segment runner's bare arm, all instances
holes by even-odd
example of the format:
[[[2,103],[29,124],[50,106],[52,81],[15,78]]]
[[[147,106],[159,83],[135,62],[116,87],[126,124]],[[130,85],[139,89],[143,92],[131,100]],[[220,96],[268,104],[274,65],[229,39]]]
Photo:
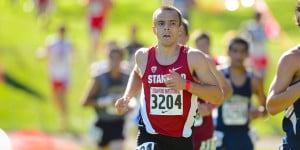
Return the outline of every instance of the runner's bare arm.
[[[215,76],[222,91],[223,97],[222,95],[221,100],[223,103],[225,99],[226,100],[232,95],[233,91],[232,87],[230,83],[231,82],[228,82],[222,72],[218,70],[217,69],[213,59],[210,56],[206,55],[208,62],[209,67],[212,72]]]
[[[96,107],[98,106],[97,101],[97,96],[98,86],[95,79],[91,79],[93,80],[89,83],[89,86],[85,95],[83,99],[83,101],[82,105],[86,107],[87,106],[91,106]]]
[[[191,52],[190,50],[188,57],[188,61],[190,68],[191,71],[195,73],[197,77],[200,82],[200,84],[195,82],[191,82],[189,93],[190,92],[194,94],[200,98],[212,103],[216,104],[220,104],[222,102],[221,98],[223,95],[221,89],[218,85],[218,82],[216,78],[210,69],[207,58],[205,56],[201,51],[197,50],[192,50]]]
[[[300,96],[300,82],[289,87],[295,74],[296,70],[296,65],[298,61],[299,60],[290,54],[284,54],[280,59],[278,65],[276,74],[270,86],[270,87],[267,99],[266,107],[268,112],[272,115],[274,115],[284,110],[294,103]]]
[[[141,78],[143,73],[141,72],[145,70],[145,67],[147,62],[141,60],[147,60],[144,58],[147,58],[147,54],[146,54],[144,49],[140,49],[136,52],[135,57],[135,65],[130,75],[125,92],[124,91],[123,97],[122,97],[116,101],[115,105],[118,113],[121,114],[123,114],[128,111],[128,106],[129,100],[133,97],[140,91],[142,86],[142,82]]]
[[[257,96],[259,105],[257,110],[258,112],[257,117],[261,117],[266,115],[267,114],[266,111],[265,107],[266,101],[266,97],[263,86],[263,79],[260,77],[256,75],[253,75],[251,82],[252,80],[252,89],[253,93]]]
[[[125,89],[124,96],[122,97],[126,97],[131,98],[135,96],[141,89],[142,85],[142,81],[140,76],[138,72],[139,72],[138,69],[137,65],[135,65],[134,68],[131,73],[127,84],[126,91]]]
[[[143,48],[142,48],[138,50],[137,51],[135,54],[135,65],[130,75],[130,76],[124,95],[124,97],[128,97],[131,98],[137,94],[141,89],[142,85],[142,81],[141,79],[143,74],[146,67],[147,59],[147,50],[149,49]]]

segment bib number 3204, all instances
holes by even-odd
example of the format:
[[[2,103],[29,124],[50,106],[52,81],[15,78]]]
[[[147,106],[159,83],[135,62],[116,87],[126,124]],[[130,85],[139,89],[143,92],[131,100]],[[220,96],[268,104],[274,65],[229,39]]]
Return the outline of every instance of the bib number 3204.
[[[153,87],[151,88],[150,107],[150,113],[154,115],[182,115],[183,111],[182,104],[182,91],[178,92],[169,88],[163,87]]]

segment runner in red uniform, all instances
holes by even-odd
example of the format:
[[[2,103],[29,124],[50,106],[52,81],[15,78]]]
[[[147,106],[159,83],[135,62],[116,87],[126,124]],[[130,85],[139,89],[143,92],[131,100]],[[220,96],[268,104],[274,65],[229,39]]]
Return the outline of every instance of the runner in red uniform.
[[[135,66],[132,72],[124,94],[122,98],[118,99],[115,105],[119,114],[124,114],[128,109],[128,104],[129,100],[142,89],[140,102],[141,106],[140,112],[141,116],[139,123],[138,150],[145,148],[155,150],[166,150],[164,149],[180,150],[184,149],[193,150],[192,133],[192,128],[197,107],[197,97],[201,98],[213,103],[219,104],[222,93],[218,85],[217,80],[209,69],[207,57],[201,51],[183,46],[177,44],[178,37],[182,31],[181,24],[181,12],[174,7],[168,6],[162,6],[155,11],[153,15],[153,31],[158,40],[157,45],[150,48],[142,48],[137,51],[135,55]],[[199,82],[194,82],[192,74],[195,74],[195,76]]]
[[[88,20],[90,32],[91,43],[91,47],[92,51],[90,54],[90,58],[92,58],[92,59],[96,56],[96,52],[99,44],[99,39],[105,23],[108,13],[108,12],[112,5],[112,2],[109,0],[88,0]]]

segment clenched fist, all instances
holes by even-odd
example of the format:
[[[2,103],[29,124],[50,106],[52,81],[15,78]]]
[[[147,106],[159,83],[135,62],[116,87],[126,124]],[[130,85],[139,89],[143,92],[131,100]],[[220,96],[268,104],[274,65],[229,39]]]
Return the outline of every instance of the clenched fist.
[[[128,97],[123,97],[121,98],[120,98],[116,101],[115,106],[117,110],[118,114],[122,115],[126,113],[128,110],[128,104],[130,100],[130,98]]]

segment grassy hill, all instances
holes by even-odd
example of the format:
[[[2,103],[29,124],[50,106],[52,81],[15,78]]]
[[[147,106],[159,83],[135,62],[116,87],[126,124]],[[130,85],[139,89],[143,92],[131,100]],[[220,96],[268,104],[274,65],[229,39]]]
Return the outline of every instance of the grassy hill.
[[[51,34],[55,33],[56,27],[62,23],[66,24],[68,28],[68,36],[75,45],[76,51],[76,55],[73,61],[71,86],[68,96],[68,100],[71,128],[76,132],[85,133],[87,128],[93,119],[94,114],[91,109],[86,109],[81,106],[81,99],[86,89],[86,85],[89,78],[89,62],[87,58],[89,49],[88,27],[87,27],[85,15],[86,8],[77,3],[84,0],[56,0],[56,6],[52,13],[47,26],[37,18],[34,11],[28,11],[28,0],[20,0],[13,4],[8,0],[0,1],[0,66],[8,73],[20,81],[30,86],[44,94],[46,98],[42,100],[37,99],[23,92],[10,87],[3,83],[0,84],[0,128],[7,130],[15,130],[25,128],[31,128],[40,129],[49,132],[58,132],[59,117],[54,105],[47,73],[47,61],[36,59],[36,50],[45,43],[45,39]],[[121,45],[125,45],[129,39],[129,28],[131,24],[136,24],[139,28],[138,36],[145,45],[149,46],[155,43],[155,38],[151,30],[152,22],[152,11],[160,5],[160,1],[156,0],[147,1],[133,0],[116,0],[109,16],[101,41],[102,45],[112,40],[116,41]],[[198,29],[206,30],[211,33],[213,40],[213,54],[225,54],[226,44],[224,39],[229,31],[237,30],[242,22],[252,17],[253,8],[248,8],[240,9],[234,12],[224,11],[217,9],[209,2],[202,3],[198,0],[200,4],[196,9],[191,10],[191,31]],[[271,10],[281,27],[283,34],[280,38],[268,42],[268,52],[270,60],[270,66],[265,84],[266,93],[275,71],[275,66],[280,55],[284,51],[294,45],[299,41],[297,34],[299,31],[293,22],[294,8],[296,1],[267,0]],[[274,117],[269,116],[265,119],[256,120],[253,124],[260,134],[264,136],[282,135],[280,122],[282,115]],[[100,54],[96,57],[100,59],[104,59],[103,50],[99,50]]]

